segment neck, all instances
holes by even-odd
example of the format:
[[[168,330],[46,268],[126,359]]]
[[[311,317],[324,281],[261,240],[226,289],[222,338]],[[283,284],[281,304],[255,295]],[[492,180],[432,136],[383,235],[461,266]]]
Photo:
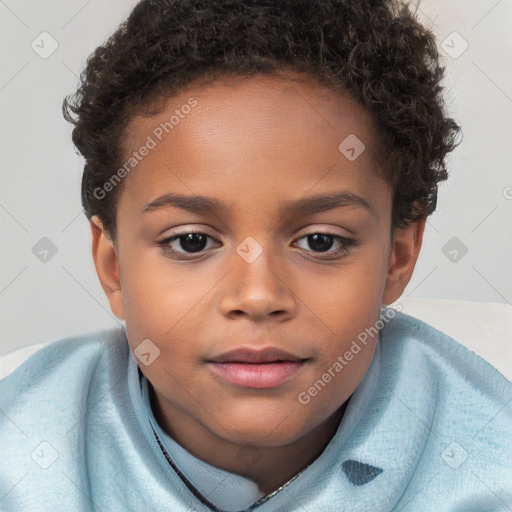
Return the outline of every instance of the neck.
[[[337,430],[348,403],[348,399],[326,420],[302,437],[291,443],[283,446],[262,446],[234,443],[218,437],[178,409],[170,410],[162,408],[160,399],[149,382],[150,403],[155,418],[162,429],[191,454],[209,464],[226,471],[243,476],[255,482],[263,493],[268,494],[278,489],[317,459],[327,446]]]

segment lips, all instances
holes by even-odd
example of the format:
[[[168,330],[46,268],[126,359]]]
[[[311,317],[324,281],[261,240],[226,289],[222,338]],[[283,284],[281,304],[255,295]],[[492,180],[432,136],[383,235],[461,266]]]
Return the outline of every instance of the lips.
[[[306,360],[278,348],[272,347],[258,350],[250,348],[239,348],[222,354],[216,357],[212,358],[211,362],[221,363],[225,363],[229,362],[234,363],[266,363],[280,361],[289,361],[298,362]]]
[[[238,386],[253,388],[271,388],[279,386],[298,373],[308,360],[297,356],[281,349],[274,347],[269,347],[258,350],[246,347],[229,351],[215,357],[207,362],[213,373],[227,381]]]

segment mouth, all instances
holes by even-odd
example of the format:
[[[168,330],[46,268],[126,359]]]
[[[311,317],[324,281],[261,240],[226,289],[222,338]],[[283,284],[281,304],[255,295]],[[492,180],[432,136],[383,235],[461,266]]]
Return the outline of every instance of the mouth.
[[[309,359],[300,357],[277,348],[271,347],[263,350],[257,350],[250,348],[243,348],[230,351],[220,355],[206,362],[213,372],[230,383],[243,387],[263,389],[276,387],[287,381],[298,373]]]

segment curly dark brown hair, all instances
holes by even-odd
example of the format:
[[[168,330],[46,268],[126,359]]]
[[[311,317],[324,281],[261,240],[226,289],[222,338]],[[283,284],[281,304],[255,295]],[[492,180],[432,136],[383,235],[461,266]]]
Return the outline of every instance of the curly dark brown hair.
[[[123,161],[122,141],[127,124],[136,115],[148,115],[145,109],[152,99],[173,95],[195,80],[205,84],[223,74],[252,75],[256,73],[278,74],[284,70],[306,73],[318,82],[347,91],[371,113],[381,136],[385,174],[394,189],[392,226],[402,227],[432,213],[437,206],[437,183],[447,178],[446,155],[456,147],[460,127],[445,113],[441,82],[444,74],[433,33],[423,26],[403,3],[392,0],[142,0],[108,40],[89,57],[77,91],[63,101],[63,113],[66,120],[74,124],[72,140],[85,159],[82,183],[82,203],[88,219],[97,214],[112,239],[116,240],[116,207],[121,185],[103,198],[94,191],[102,188]]]

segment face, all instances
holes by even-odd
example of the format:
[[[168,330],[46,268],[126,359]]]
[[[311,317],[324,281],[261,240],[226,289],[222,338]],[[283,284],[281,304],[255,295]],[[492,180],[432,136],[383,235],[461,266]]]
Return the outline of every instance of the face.
[[[376,323],[387,291],[393,252],[391,233],[392,190],[379,172],[376,162],[378,140],[371,116],[351,97],[308,81],[293,81],[276,78],[254,77],[189,89],[168,100],[162,113],[149,118],[135,117],[127,127],[125,145],[127,157],[146,145],[135,168],[125,177],[118,204],[116,262],[120,289],[108,293],[113,311],[125,321],[132,351],[149,338],[152,364],[138,363],[153,387],[162,415],[204,430],[228,442],[270,447],[288,444],[307,434],[336,412],[360,383],[373,357],[376,339],[369,336],[358,352],[350,348],[361,333]],[[252,365],[233,356],[231,364],[215,362],[226,352],[241,348],[258,352],[271,347],[288,352],[290,361]],[[331,377],[316,393],[310,389],[329,369]]]

